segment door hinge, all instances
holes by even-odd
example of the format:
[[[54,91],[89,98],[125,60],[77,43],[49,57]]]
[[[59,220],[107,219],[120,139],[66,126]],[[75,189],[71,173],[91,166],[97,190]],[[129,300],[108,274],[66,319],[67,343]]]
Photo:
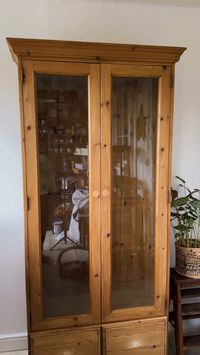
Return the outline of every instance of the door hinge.
[[[21,67],[21,81],[23,85],[25,82],[25,76],[26,78],[25,74],[24,69],[25,68]]]
[[[31,210],[30,209],[30,199],[28,195],[26,198],[26,203],[27,211]]]

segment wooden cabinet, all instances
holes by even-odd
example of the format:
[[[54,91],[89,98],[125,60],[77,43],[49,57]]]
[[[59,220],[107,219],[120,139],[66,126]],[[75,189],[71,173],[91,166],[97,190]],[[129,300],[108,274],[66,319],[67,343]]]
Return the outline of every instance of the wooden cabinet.
[[[48,351],[54,355],[81,354],[97,354],[100,350],[107,354],[166,353],[166,341],[169,265],[169,234],[171,150],[174,66],[185,48],[127,45],[20,39],[9,38],[8,42],[13,58],[18,63],[23,157],[25,210],[26,260],[28,317],[31,353],[40,355]]]

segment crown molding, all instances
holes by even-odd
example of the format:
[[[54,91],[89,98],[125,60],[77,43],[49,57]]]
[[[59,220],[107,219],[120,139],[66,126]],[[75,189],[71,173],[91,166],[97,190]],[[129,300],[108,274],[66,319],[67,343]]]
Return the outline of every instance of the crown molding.
[[[94,42],[80,42],[53,40],[33,39],[11,38],[7,38],[8,45],[10,49],[14,61],[18,64],[18,59],[35,60],[70,61],[81,61],[97,63],[112,62],[122,62],[131,63],[142,62],[146,63],[171,64],[177,62],[182,54],[187,49],[183,47],[155,46],[147,45],[123,44],[93,43]]]

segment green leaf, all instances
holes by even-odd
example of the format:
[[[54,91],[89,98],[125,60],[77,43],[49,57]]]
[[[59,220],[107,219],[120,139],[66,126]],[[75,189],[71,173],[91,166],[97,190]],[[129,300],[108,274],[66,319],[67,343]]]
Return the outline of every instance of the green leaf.
[[[171,212],[171,216],[173,217],[177,217],[178,219],[179,214],[174,212]]]
[[[191,199],[196,199],[194,200],[198,199],[194,197],[193,194],[196,194],[200,192],[200,190],[194,189],[190,194]]]
[[[185,219],[188,223],[188,220],[193,219],[191,220],[195,220],[196,219],[192,216],[190,216],[190,214],[185,214],[183,215],[183,219]]]
[[[188,215],[191,215],[191,217],[194,217],[192,218],[197,219],[198,215],[197,216],[197,211],[193,209],[188,209]]]
[[[186,183],[184,179],[183,179],[178,176],[174,176],[184,184]]]
[[[185,211],[185,208],[183,207],[179,207],[177,208],[178,212],[183,211]],[[187,209],[187,206],[186,207]]]
[[[186,204],[188,201],[187,195],[186,197],[182,197],[174,200],[172,202],[172,207],[182,206]]]
[[[183,232],[190,231],[191,229],[191,227],[184,225],[178,225],[174,227],[175,229]]]
[[[200,201],[196,199],[194,200],[193,200],[190,202],[191,206],[195,208],[196,209],[200,209]]]
[[[195,220],[193,219],[195,218],[189,217],[188,222],[189,226],[192,227],[194,223]]]
[[[182,184],[177,185],[181,187],[182,187],[187,190],[190,194],[192,193],[190,189],[184,185]]]
[[[199,215],[196,215],[190,212],[189,218],[190,217],[194,219],[192,220],[197,220],[198,216]]]
[[[175,233],[174,235],[175,239],[179,238],[181,236],[180,233]]]

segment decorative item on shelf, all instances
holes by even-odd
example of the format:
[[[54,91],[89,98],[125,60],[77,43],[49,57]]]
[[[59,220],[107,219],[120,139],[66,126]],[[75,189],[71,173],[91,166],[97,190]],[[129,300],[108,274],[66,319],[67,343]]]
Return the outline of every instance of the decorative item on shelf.
[[[175,242],[176,250],[176,266],[175,268],[178,273],[184,276],[191,278],[200,278],[200,190],[198,189],[191,190],[186,186],[186,182],[181,177],[176,176],[179,182],[176,189],[172,189],[171,218],[172,227],[174,231]]]
[[[67,235],[67,230],[69,226],[72,210],[71,204],[69,203],[64,203],[56,207],[53,218],[52,222],[53,234],[55,234],[57,236],[58,240],[58,242],[51,247],[51,250],[53,250],[59,243],[63,241],[66,243],[67,243],[67,239],[71,240]]]
[[[59,219],[54,219],[56,220],[53,220],[52,224],[53,230],[53,234],[57,235],[61,233],[62,233],[63,229],[63,221]]]

